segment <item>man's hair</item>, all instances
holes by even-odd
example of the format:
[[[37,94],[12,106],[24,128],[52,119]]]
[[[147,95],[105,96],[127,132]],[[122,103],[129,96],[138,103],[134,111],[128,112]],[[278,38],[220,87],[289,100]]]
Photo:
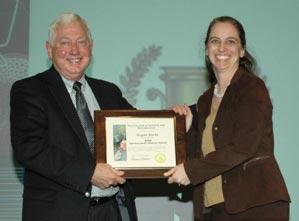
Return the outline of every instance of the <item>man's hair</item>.
[[[91,33],[88,26],[86,22],[82,17],[77,14],[73,13],[63,13],[54,20],[49,27],[48,34],[48,43],[49,41],[50,45],[53,45],[55,40],[56,35],[56,31],[57,27],[62,26],[60,25],[65,25],[69,24],[73,22],[78,22],[82,25],[86,32],[89,41],[92,42],[92,38]]]

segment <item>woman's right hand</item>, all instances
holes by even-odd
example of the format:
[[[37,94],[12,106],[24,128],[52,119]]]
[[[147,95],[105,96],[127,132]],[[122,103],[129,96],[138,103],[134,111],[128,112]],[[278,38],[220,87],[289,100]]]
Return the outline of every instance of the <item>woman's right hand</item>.
[[[177,105],[173,107],[172,106],[172,110],[176,113],[180,115],[185,115],[186,121],[186,132],[188,132],[192,124],[192,122],[193,116],[191,111],[188,105]]]

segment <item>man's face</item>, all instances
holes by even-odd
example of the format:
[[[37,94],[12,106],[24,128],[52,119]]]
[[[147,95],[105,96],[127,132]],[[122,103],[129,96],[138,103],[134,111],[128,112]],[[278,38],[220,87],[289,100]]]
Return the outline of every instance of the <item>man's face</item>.
[[[67,79],[76,81],[80,79],[84,73],[85,70],[89,64],[91,59],[92,53],[92,43],[88,36],[84,27],[81,23],[76,21],[69,24],[63,25],[58,26],[55,31],[55,38],[52,46],[48,41],[46,44],[48,55],[57,71]]]

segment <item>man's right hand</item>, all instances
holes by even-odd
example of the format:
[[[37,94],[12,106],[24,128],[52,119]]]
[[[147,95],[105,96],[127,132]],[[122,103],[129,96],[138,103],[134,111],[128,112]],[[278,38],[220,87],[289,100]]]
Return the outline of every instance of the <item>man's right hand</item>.
[[[116,186],[116,185],[125,183],[125,178],[123,177],[124,173],[123,171],[117,170],[113,168],[108,164],[101,163],[97,163],[91,181],[92,184],[102,189],[108,188],[108,187],[112,186]]]

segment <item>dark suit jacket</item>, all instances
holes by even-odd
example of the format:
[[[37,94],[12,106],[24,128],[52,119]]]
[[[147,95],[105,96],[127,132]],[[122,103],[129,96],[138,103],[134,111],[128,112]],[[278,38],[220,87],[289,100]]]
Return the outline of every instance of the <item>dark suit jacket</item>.
[[[51,221],[79,221],[86,220],[90,199],[84,195],[91,190],[90,180],[94,170],[95,165],[88,148],[88,144],[82,128],[75,108],[63,82],[58,72],[53,67],[48,70],[35,76],[15,82],[11,90],[11,139],[14,152],[16,158],[25,168],[24,178],[23,209],[23,221],[40,221],[44,220]],[[123,97],[118,87],[111,83],[86,77],[87,80],[98,102],[101,109],[131,109],[132,107]],[[129,185],[125,184],[123,187],[128,200],[128,206],[133,220],[137,220],[133,193]]]
[[[197,105],[198,109],[197,120],[197,130],[193,128],[188,132],[189,154],[190,158],[185,164],[185,169],[188,176],[194,186],[194,214],[197,218],[202,217],[204,212],[203,203],[203,186],[204,182],[218,175],[222,175],[223,184],[222,184],[225,203],[225,207],[229,213],[236,213],[241,212],[249,208],[281,200],[290,201],[288,193],[282,176],[273,153],[274,146],[272,120],[272,106],[268,92],[263,81],[254,75],[247,72],[240,67],[234,76],[223,98],[213,125],[213,137],[216,150],[202,158],[201,147],[202,134],[205,127],[205,120],[210,112],[213,93],[213,87],[207,90],[199,99]],[[189,142],[193,139],[196,144]]]

